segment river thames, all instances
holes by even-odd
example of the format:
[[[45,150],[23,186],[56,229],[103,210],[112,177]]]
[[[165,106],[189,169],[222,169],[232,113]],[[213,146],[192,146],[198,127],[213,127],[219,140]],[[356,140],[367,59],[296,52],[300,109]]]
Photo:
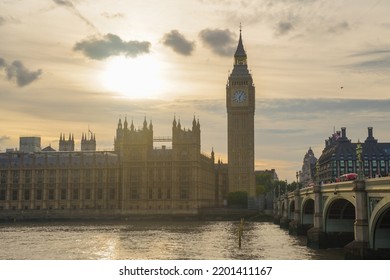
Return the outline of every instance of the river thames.
[[[292,236],[278,226],[268,222],[245,222],[241,249],[238,245],[238,233],[239,221],[171,221],[166,220],[158,221],[148,220],[146,221],[60,222],[18,223],[0,224],[0,260],[118,260],[122,259],[145,260],[236,260],[338,260],[344,258],[343,249],[329,249],[315,250],[306,247],[306,236]]]

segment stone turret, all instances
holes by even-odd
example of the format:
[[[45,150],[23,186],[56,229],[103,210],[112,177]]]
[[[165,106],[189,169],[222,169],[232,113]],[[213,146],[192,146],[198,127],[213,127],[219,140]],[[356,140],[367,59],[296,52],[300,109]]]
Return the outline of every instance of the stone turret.
[[[68,140],[66,140],[65,134],[61,133],[60,135],[59,146],[59,151],[74,151],[74,146],[75,148],[74,142],[74,138],[73,134],[69,134]]]

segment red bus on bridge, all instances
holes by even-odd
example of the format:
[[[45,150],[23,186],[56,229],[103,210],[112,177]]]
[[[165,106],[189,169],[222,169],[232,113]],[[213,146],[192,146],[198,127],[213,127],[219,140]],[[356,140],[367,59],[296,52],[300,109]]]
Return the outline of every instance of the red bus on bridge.
[[[356,180],[358,176],[356,173],[346,173],[348,174],[344,174],[340,176],[340,177],[336,179],[336,182],[351,181]]]

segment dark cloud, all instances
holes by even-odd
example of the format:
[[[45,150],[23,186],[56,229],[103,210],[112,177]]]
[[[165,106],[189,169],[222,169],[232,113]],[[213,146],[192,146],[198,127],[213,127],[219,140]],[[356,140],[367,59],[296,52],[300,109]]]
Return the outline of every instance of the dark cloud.
[[[83,16],[75,6],[72,1],[68,0],[53,0],[54,3],[60,6],[62,6],[66,8],[72,13],[78,17],[88,25],[98,32],[98,30],[93,23]]]
[[[338,119],[338,122],[347,121],[349,116],[353,115],[359,116],[359,115],[363,116],[363,112],[367,115],[383,116],[384,121],[390,114],[388,109],[390,105],[390,99],[381,100],[369,99],[269,99],[267,100],[258,100],[256,106],[261,111],[264,116],[273,116],[274,121],[280,119],[293,121],[300,120],[304,121],[311,120],[323,120],[325,115],[326,116],[333,119]],[[359,122],[359,117],[357,117],[357,122]],[[301,109],[305,107],[305,111]]]
[[[73,5],[71,1],[65,0],[53,0],[53,2],[57,3],[55,4],[71,7],[73,7]]]
[[[170,47],[177,53],[188,56],[191,55],[195,47],[195,43],[186,39],[183,35],[176,30],[172,30],[171,32],[165,34],[162,40],[163,44],[166,46]]]
[[[38,79],[41,74],[43,70],[39,69],[35,71],[31,71],[26,68],[21,61],[17,60],[13,61],[10,65],[2,58],[0,58],[0,68],[4,68],[6,75],[7,80],[11,81],[15,79],[16,83],[19,87],[23,87],[29,84]]]
[[[355,53],[350,55],[350,57],[360,57],[367,56],[380,55],[384,55],[389,54],[390,56],[390,47],[388,48],[380,49],[376,49],[364,51],[358,52]]]
[[[73,49],[76,51],[81,51],[88,57],[92,59],[101,60],[105,59],[111,56],[126,55],[124,56],[135,57],[145,53],[149,53],[151,44],[146,41],[124,41],[118,36],[110,33],[98,38],[95,37],[87,39],[81,41],[76,43]]]
[[[328,31],[329,33],[333,33],[337,34],[341,33],[350,29],[350,26],[348,22],[344,21],[329,27]]]
[[[0,17],[0,26],[10,23],[16,24],[20,23],[20,19],[19,21],[17,18],[10,16],[5,17],[1,16]]]
[[[357,63],[351,65],[353,68],[362,70],[373,71],[381,71],[385,70],[386,71],[390,71],[390,56],[388,56],[380,59],[374,60],[370,60],[364,61]]]
[[[203,43],[208,47],[215,53],[222,56],[232,56],[235,50],[237,41],[236,39],[236,35],[228,29],[224,30],[218,29],[205,29],[198,33]]]
[[[389,29],[390,27],[390,23],[383,23],[382,26],[383,27],[387,29]]]
[[[276,36],[277,35],[285,35],[287,34],[294,29],[294,26],[292,22],[288,21],[280,21],[277,25],[275,29]]]
[[[367,71],[390,71],[390,48],[383,48],[379,49],[374,49],[355,53],[349,56],[349,57],[353,58],[357,58],[362,61],[359,61],[348,65],[348,67],[358,70]]]
[[[262,132],[268,135],[272,135],[270,134],[277,135],[282,135],[287,136],[285,135],[301,134],[304,132],[306,132],[306,129],[300,129],[292,128],[294,129],[289,129],[283,128],[285,129],[262,129]]]

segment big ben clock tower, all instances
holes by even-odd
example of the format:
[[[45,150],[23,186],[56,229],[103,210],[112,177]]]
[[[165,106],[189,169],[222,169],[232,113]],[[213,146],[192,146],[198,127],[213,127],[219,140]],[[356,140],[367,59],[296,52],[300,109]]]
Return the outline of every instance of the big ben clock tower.
[[[242,43],[241,28],[238,45],[234,57],[234,66],[227,83],[226,88],[226,101],[228,120],[228,170],[229,192],[245,191],[248,195],[248,207],[254,207],[255,199],[254,151],[254,124],[255,102],[255,89],[252,77],[248,69],[247,60],[247,56]]]

